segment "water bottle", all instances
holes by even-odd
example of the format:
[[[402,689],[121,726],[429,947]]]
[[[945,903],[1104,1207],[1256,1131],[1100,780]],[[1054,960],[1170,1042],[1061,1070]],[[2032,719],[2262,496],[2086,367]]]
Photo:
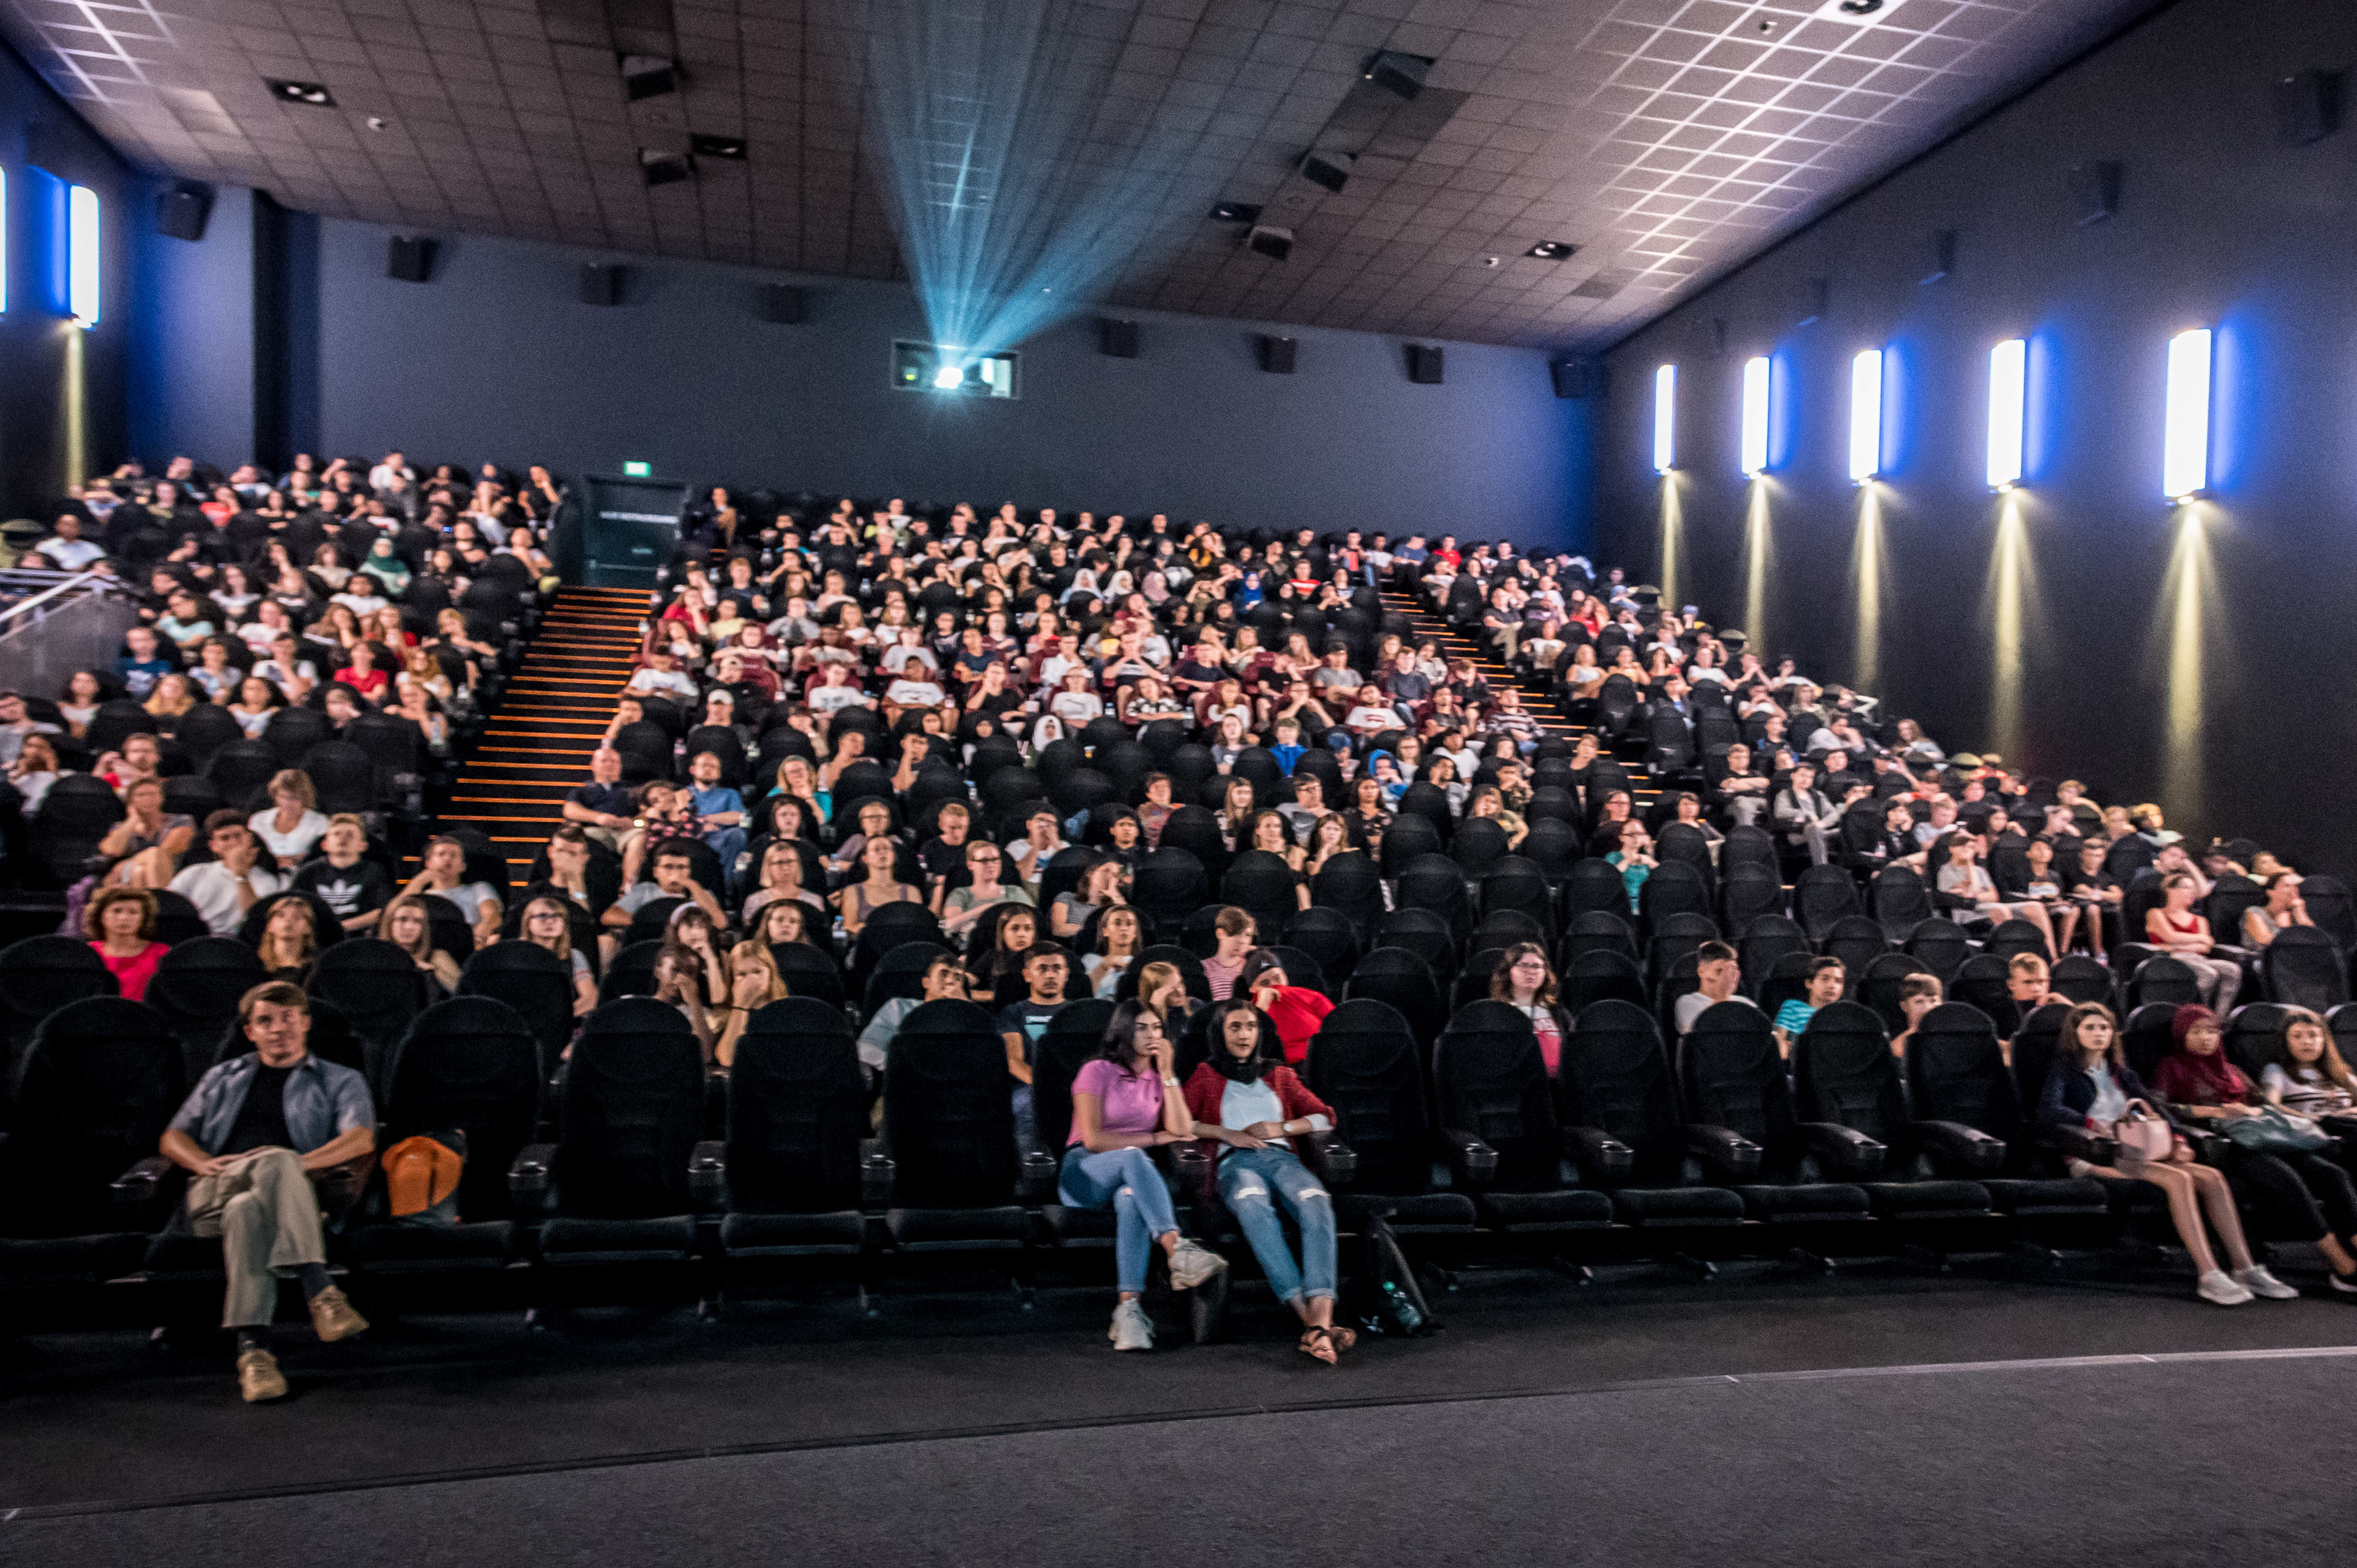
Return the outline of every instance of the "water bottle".
[[[1388,1279],[1382,1285],[1384,1308],[1402,1333],[1412,1335],[1419,1331],[1425,1320],[1409,1296]]]

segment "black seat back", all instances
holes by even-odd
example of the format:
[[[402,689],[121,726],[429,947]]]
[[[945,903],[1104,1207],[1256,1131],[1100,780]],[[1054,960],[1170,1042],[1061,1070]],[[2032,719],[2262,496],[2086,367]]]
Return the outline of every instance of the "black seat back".
[[[1017,1155],[1006,1050],[990,1015],[974,1003],[945,999],[923,1004],[908,1015],[896,1036],[884,1096],[886,1137],[896,1163],[895,1202],[901,1207],[954,1208],[1002,1206],[1013,1201]]]
[[[1244,850],[1232,856],[1218,893],[1223,903],[1242,908],[1254,918],[1259,940],[1264,943],[1276,940],[1287,918],[1298,908],[1294,873],[1282,857],[1265,851]],[[1184,920],[1187,910],[1174,910],[1174,919]]]
[[[1458,1010],[1436,1044],[1433,1065],[1437,1120],[1448,1133],[1471,1133],[1498,1152],[1497,1185],[1509,1190],[1551,1190],[1560,1186],[1560,1138],[1552,1088],[1531,1022],[1519,1009],[1501,1001],[1475,1001]]]
[[[726,1161],[731,1208],[761,1213],[827,1213],[856,1209],[861,1204],[860,1144],[868,1129],[866,1088],[850,1027],[841,1009],[810,997],[795,996],[766,1004],[752,1015],[737,1044],[730,1069],[726,1124]]]
[[[1870,885],[1869,900],[1873,916],[1891,942],[1903,942],[1923,920],[1932,918],[1934,912],[1930,892],[1922,877],[1910,865],[1889,865],[1876,874]]]
[[[1060,1161],[1071,1133],[1071,1082],[1082,1066],[1101,1053],[1105,1030],[1117,1006],[1107,1000],[1087,998],[1064,1004],[1051,1017],[1033,1048],[1033,1095],[1034,1122],[1038,1144]]]
[[[1568,920],[1557,954],[1557,967],[1566,967],[1582,953],[1599,950],[1616,952],[1635,961],[1639,955],[1635,931],[1624,910],[1590,909],[1575,914]]]
[[[382,1094],[390,1082],[392,1057],[409,1026],[428,1004],[427,978],[407,953],[389,940],[367,938],[339,943],[319,954],[307,984],[310,995],[332,1004],[345,1017],[362,1044],[371,1090]]]
[[[1339,1134],[1359,1157],[1354,1190],[1376,1194],[1414,1195],[1427,1191],[1431,1184],[1433,1138],[1418,1045],[1405,1018],[1385,1003],[1356,996],[1335,1008],[1311,1040],[1303,1075],[1311,1091],[1334,1110]]]
[[[2346,956],[2328,933],[2315,927],[2288,926],[2280,929],[2262,951],[2260,972],[2269,1001],[2306,1008],[2321,1014],[2350,1000]]]
[[[704,1078],[698,1041],[675,1006],[636,996],[603,1004],[587,1016],[569,1059],[562,1093],[557,1174],[562,1208],[568,1214],[604,1218],[645,1218],[689,1213],[688,1163],[704,1120]]]
[[[1904,1086],[1883,1025],[1871,1010],[1857,1003],[1837,1002],[1816,1012],[1793,1045],[1792,1061],[1800,1119],[1843,1125],[1890,1146],[1902,1141],[1910,1120]]]
[[[554,1079],[563,1049],[571,1038],[575,1025],[575,985],[570,969],[546,950],[527,940],[502,940],[475,952],[465,963],[457,990],[458,996],[495,998],[519,1015],[536,1041],[542,1082]]]
[[[1428,1059],[1433,1042],[1446,1021],[1446,1010],[1438,983],[1425,960],[1405,948],[1388,946],[1375,949],[1362,956],[1345,989],[1346,1000],[1368,1000],[1387,1005],[1403,1019],[1417,1047],[1420,1060]]]
[[[1824,955],[1841,960],[1845,967],[1846,994],[1853,996],[1870,962],[1889,951],[1889,943],[1877,921],[1863,916],[1848,916],[1835,921],[1820,941]]]
[[[1792,896],[1793,912],[1812,941],[1823,942],[1830,934],[1836,920],[1860,914],[1857,885],[1848,871],[1836,865],[1824,865],[1803,868],[1795,880]]]
[[[1783,915],[1757,916],[1737,943],[1740,971],[1746,991],[1756,998],[1780,961],[1796,956],[1812,955],[1812,946],[1798,922]]]
[[[517,1153],[535,1133],[544,1078],[540,1045],[525,1017],[504,1002],[486,996],[465,996],[436,1004],[419,1012],[401,1042],[380,1111],[385,1148],[412,1136],[464,1133],[466,1159],[457,1197],[460,1219],[479,1221],[503,1218],[511,1211],[506,1176]]]
[[[1566,1126],[1597,1128],[1631,1147],[1636,1155],[1627,1186],[1677,1186],[1684,1158],[1683,1116],[1661,1033],[1642,1008],[1626,1001],[1608,1000],[1593,1004],[1577,1014],[1575,1034],[1565,1044],[1557,1079],[1561,1121]]]
[[[1963,929],[1949,919],[1933,917],[1918,923],[1906,936],[1906,950],[1930,973],[1942,980],[1943,986],[1952,983],[1963,964],[1972,956],[1972,947]]]
[[[1453,939],[1460,941],[1470,929],[1471,918],[1463,873],[1456,862],[1446,855],[1418,855],[1403,869],[1396,879],[1397,906],[1427,911],[1447,920]]]
[[[1904,1015],[1900,1004],[1900,987],[1909,976],[1927,972],[1921,963],[1909,953],[1885,953],[1870,961],[1862,977],[1855,977],[1851,991],[1856,1000],[1872,1011],[1882,1026],[1895,1035],[1904,1030]]]
[[[847,1001],[844,977],[829,951],[810,942],[779,942],[770,945],[771,957],[791,996],[816,1000],[840,1011]]]
[[[1403,907],[1383,917],[1376,940],[1378,948],[1399,948],[1414,953],[1431,970],[1434,980],[1444,987],[1453,983],[1458,966],[1458,935],[1447,917],[1429,908]]]
[[[1576,955],[1562,970],[1557,985],[1563,1005],[1576,1015],[1594,1003],[1609,999],[1619,999],[1642,1005],[1646,998],[1643,978],[1635,961],[1620,954],[1605,950],[1592,950]]]
[[[1727,1128],[1761,1146],[1770,1165],[1788,1162],[1794,1152],[1794,1112],[1789,1079],[1768,1015],[1756,1007],[1730,1000],[1706,1008],[1677,1046],[1677,1068],[1688,1123]]]
[[[254,949],[232,938],[203,936],[176,945],[164,955],[149,981],[144,1000],[166,1018],[180,1043],[185,1078],[192,1083],[214,1057],[224,1034],[236,1021],[239,1001],[252,987],[264,983],[268,974]]]
[[[1913,1114],[1918,1120],[1951,1122],[1973,1128],[2008,1144],[2008,1169],[2024,1170],[2029,1155],[2028,1114],[2018,1070],[2008,1070],[1998,1038],[1986,1017],[1975,1009],[1953,1002],[1930,1010],[1907,1042],[1904,1068]],[[2040,1092],[2051,1055],[2031,1067]],[[2026,1068],[2018,1049],[2015,1069]]]
[[[2131,1012],[2151,1004],[2179,1005],[2201,1000],[2198,977],[2190,967],[2175,957],[2160,955],[2145,960],[2136,967],[2126,984],[2126,1000]]]
[[[2237,1007],[2224,1024],[2222,1047],[2233,1063],[2256,1087],[2267,1063],[2273,1059],[2291,1009],[2275,1003],[2255,1003]]]
[[[111,1184],[135,1162],[152,1155],[185,1090],[179,1042],[163,1015],[142,1004],[107,995],[74,1001],[48,1014],[33,1038],[18,1079],[16,1126],[0,1147],[0,1237],[32,1238],[87,1234],[124,1229],[112,1211]]]

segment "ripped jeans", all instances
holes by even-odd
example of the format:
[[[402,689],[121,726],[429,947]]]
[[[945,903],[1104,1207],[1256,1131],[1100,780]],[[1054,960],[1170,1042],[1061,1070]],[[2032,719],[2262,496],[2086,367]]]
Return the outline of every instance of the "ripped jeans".
[[[1317,1177],[1289,1151],[1275,1147],[1254,1150],[1228,1147],[1222,1155],[1217,1181],[1223,1201],[1235,1217],[1278,1300],[1290,1304],[1302,1297],[1332,1299],[1336,1293],[1336,1222],[1331,1199]],[[1294,1216],[1301,1236],[1302,1258],[1297,1268],[1276,1213],[1278,1201]]]

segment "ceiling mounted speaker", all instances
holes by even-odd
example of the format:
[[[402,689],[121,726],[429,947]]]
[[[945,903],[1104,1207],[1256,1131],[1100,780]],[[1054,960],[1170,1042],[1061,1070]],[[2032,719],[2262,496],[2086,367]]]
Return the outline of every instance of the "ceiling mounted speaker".
[[[2309,70],[2281,78],[2275,84],[2274,98],[2279,135],[2286,146],[2307,145],[2331,134],[2340,126],[2342,78],[2339,71]]]
[[[1442,384],[1444,380],[1444,350],[1440,346],[1412,344],[1406,346],[1408,378],[1412,383],[1435,385]]]
[[[1139,328],[1137,321],[1101,317],[1098,322],[1100,353],[1107,357],[1134,360],[1139,357]]]
[[[643,182],[650,188],[687,181],[693,177],[694,171],[694,158],[690,154],[641,148],[640,154]]]
[[[620,304],[625,268],[619,265],[590,263],[580,267],[578,288],[580,302],[585,305],[597,306],[612,306]]]
[[[159,193],[156,204],[156,226],[158,233],[164,236],[188,242],[201,242],[209,219],[212,197],[210,189],[201,186],[182,184]]]
[[[626,101],[634,102],[649,98],[674,93],[678,91],[679,78],[675,62],[668,58],[637,55],[622,55],[617,58],[625,90]]]
[[[1555,395],[1559,399],[1583,400],[1603,397],[1609,389],[1609,371],[1600,360],[1590,359],[1573,359],[1555,362],[1550,367]]]
[[[1295,235],[1292,229],[1267,225],[1254,225],[1247,233],[1247,247],[1254,252],[1276,261],[1283,261],[1288,258],[1295,242]]]
[[[1288,337],[1261,335],[1256,339],[1261,369],[1266,373],[1290,375],[1297,371],[1297,339]]]
[[[1355,158],[1351,154],[1312,150],[1303,157],[1297,168],[1304,178],[1332,192],[1340,193],[1347,185]]]
[[[799,325],[807,321],[809,306],[808,291],[802,287],[788,285],[766,285],[760,289],[760,316],[764,321],[775,324]]]
[[[2069,171],[2070,195],[2075,220],[2081,227],[2108,220],[2117,214],[2123,177],[2123,165],[2115,161],[2100,161],[2076,166]]]
[[[1426,76],[1433,62],[1430,58],[1383,50],[1371,57],[1362,72],[1363,79],[1404,99],[1414,100],[1423,91]]]
[[[422,284],[429,281],[434,258],[435,242],[430,239],[394,236],[389,241],[388,276],[396,280]]]

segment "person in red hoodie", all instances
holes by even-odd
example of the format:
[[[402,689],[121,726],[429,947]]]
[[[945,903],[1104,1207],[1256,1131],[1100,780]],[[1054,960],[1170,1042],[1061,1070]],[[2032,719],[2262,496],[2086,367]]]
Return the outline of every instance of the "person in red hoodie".
[[[1260,948],[1246,955],[1235,995],[1245,996],[1275,1025],[1287,1066],[1297,1067],[1306,1059],[1308,1043],[1333,1008],[1331,1001],[1314,989],[1292,985],[1275,954]]]
[[[1275,1293],[1305,1325],[1298,1348],[1329,1366],[1356,1344],[1354,1331],[1333,1325],[1336,1282],[1336,1221],[1330,1196],[1292,1149],[1292,1139],[1332,1128],[1332,1114],[1276,1057],[1266,1024],[1252,1004],[1240,998],[1214,1004],[1205,1027],[1210,1057],[1191,1073],[1184,1092],[1196,1132],[1217,1162],[1216,1182],[1222,1199],[1239,1223]],[[1295,1219],[1302,1241],[1298,1264],[1289,1250],[1276,1210],[1279,1202]]]

